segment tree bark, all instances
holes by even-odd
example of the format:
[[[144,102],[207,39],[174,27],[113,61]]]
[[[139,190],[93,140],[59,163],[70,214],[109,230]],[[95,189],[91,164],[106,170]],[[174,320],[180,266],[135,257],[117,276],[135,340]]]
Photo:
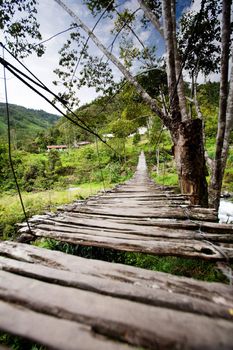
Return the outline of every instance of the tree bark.
[[[164,36],[166,49],[167,59],[167,73],[168,87],[170,103],[170,107],[172,116],[172,119],[181,119],[180,116],[178,118],[178,114],[180,114],[179,101],[177,91],[176,69],[175,68],[175,50],[173,36],[173,24],[172,15],[171,0],[162,0],[162,9],[164,21]]]
[[[230,79],[229,89],[227,106],[226,119],[226,127],[225,131],[223,147],[222,152],[222,177],[223,175],[225,170],[227,159],[229,147],[230,136],[231,132],[233,129],[233,47],[232,50],[232,63]]]
[[[196,109],[197,116],[202,122],[202,128],[203,140],[205,159],[207,164],[210,169],[212,170],[213,164],[213,160],[209,157],[208,153],[205,149],[205,141],[206,139],[205,134],[205,130],[204,119],[198,102],[197,91],[197,75],[195,75],[195,79],[193,76],[193,89],[194,99],[195,111]]]
[[[195,205],[198,204],[204,207],[208,207],[208,188],[206,178],[206,171],[207,173],[205,162],[203,142],[202,131],[202,121],[198,119],[181,122],[179,125],[179,130],[177,140],[174,146],[174,153],[180,184],[181,192],[191,196],[191,203]]]
[[[164,38],[164,33],[163,28],[160,22],[158,17],[151,11],[147,5],[143,0],[138,0],[138,2],[141,8],[146,16],[151,22],[163,38]]]
[[[221,41],[222,45],[221,60],[221,69],[220,92],[219,109],[218,124],[218,128],[216,142],[216,150],[210,187],[210,205],[218,209],[220,201],[221,190],[223,177],[223,170],[222,153],[224,138],[226,127],[226,114],[227,108],[228,86],[229,57],[230,51],[231,20],[231,0],[223,0],[222,5],[222,28]]]
[[[177,44],[176,29],[176,4],[175,0],[172,0],[171,5],[171,9],[173,25],[173,36],[174,48],[175,64],[175,68],[177,84],[177,91],[182,119],[182,122],[191,118],[188,115],[185,96],[184,83],[182,71],[182,66],[180,56],[178,50]]]

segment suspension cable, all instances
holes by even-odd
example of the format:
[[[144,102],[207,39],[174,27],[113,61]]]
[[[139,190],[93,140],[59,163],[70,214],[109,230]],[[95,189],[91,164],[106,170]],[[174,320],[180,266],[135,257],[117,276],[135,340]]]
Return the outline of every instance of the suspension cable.
[[[11,135],[10,116],[8,99],[7,84],[6,73],[6,69],[4,65],[3,67],[4,81],[5,99],[6,111],[7,121],[7,125],[8,145],[8,151],[9,161],[12,172],[16,186],[20,202],[26,222],[28,227],[29,233],[33,235],[28,219],[22,197],[21,192],[19,185],[12,158],[11,147]],[[4,56],[4,48],[3,50],[3,58]]]
[[[67,106],[67,102],[57,95],[52,91],[30,70],[14,55],[0,42],[0,46],[1,46],[6,49],[9,54],[25,69],[28,73],[32,75],[35,80],[34,80],[18,69],[14,66],[10,64],[11,63],[5,61],[5,63],[9,66],[14,70],[15,70],[33,83],[44,90],[49,93],[56,99],[72,114],[82,123],[89,129],[88,125],[77,115],[69,108]]]
[[[37,84],[33,79],[29,77],[24,73],[23,73],[19,70],[0,57],[0,63],[10,72],[15,76],[22,82],[32,90],[35,92],[44,99],[51,105],[61,114],[67,119],[84,130],[90,133],[96,137],[103,143],[109,147],[114,153],[118,152],[110,145],[98,134],[89,127],[85,122],[80,119],[78,115],[68,108],[67,108],[70,113],[77,118],[80,122],[84,124],[84,125],[81,124],[67,115],[58,107],[37,89],[33,86],[20,75],[22,75],[27,79],[33,83]],[[45,86],[45,90],[50,93],[54,96],[64,105],[65,105],[65,103],[61,101],[61,99],[57,96]],[[41,88],[42,86],[39,83],[39,85]]]

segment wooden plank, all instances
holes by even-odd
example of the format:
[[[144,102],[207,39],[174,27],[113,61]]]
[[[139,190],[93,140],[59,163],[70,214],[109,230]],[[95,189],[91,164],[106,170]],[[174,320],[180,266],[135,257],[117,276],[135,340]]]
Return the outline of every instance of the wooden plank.
[[[201,282],[121,265],[89,260],[28,246],[11,243],[0,244],[2,254],[14,257],[11,263],[9,258],[2,258],[2,267],[15,269],[14,273],[0,271],[1,284],[0,293],[0,299],[5,303],[15,303],[21,307],[37,314],[46,314],[46,318],[56,316],[56,320],[83,324],[90,327],[97,333],[123,341],[128,342],[135,346],[142,346],[154,349],[154,343],[158,344],[158,349],[191,348],[189,349],[212,348],[230,348],[232,338],[233,324],[225,318],[231,316],[232,294],[229,286]],[[164,294],[164,300],[171,304],[170,300],[174,298],[178,305],[183,299],[183,307],[193,308],[200,311],[206,302],[206,309],[211,311],[216,317],[210,318],[200,314],[175,310],[175,303],[170,307],[161,301],[163,288],[168,292]],[[32,318],[26,316],[25,321],[30,330]],[[141,293],[141,301],[137,302],[130,300],[133,296],[140,297]],[[160,306],[154,306],[156,295],[161,302]],[[133,288],[127,298],[127,288],[128,284]],[[14,322],[15,331],[22,322]],[[92,287],[96,288],[95,292],[87,290]],[[46,277],[50,283],[42,282]],[[120,299],[117,294],[123,291]],[[16,262],[17,258],[25,261]],[[38,326],[37,333],[42,330]],[[79,289],[81,284],[84,290]],[[153,299],[150,303],[150,294]],[[96,290],[102,287],[102,291]],[[41,318],[37,326],[41,323]],[[126,289],[122,288],[124,284]],[[105,291],[106,295],[102,295]]]
[[[85,220],[66,216],[59,216],[54,219],[53,218],[35,221],[31,224],[31,228],[35,228],[44,229],[44,228],[51,229],[62,229],[67,232],[73,232],[99,235],[97,234],[121,238],[134,238],[136,239],[140,237],[141,239],[150,237],[156,239],[160,238],[185,239],[196,239],[201,240],[206,239],[212,242],[224,242],[233,243],[233,228],[229,229],[227,233],[224,231],[220,233],[211,233],[203,231],[202,234],[196,230],[178,229],[175,230],[157,226],[142,226],[126,223],[122,224],[117,222],[107,220],[95,219],[90,219],[86,218]]]
[[[71,210],[74,212],[82,212],[94,215],[100,215],[124,217],[139,218],[149,217],[150,218],[171,218],[185,220],[190,219],[194,220],[215,221],[217,220],[216,212],[210,209],[208,209],[201,211],[197,208],[189,209],[187,215],[184,209],[179,207],[175,208],[165,208],[155,209],[139,208],[125,208],[122,211],[121,208],[96,208],[88,205],[76,209],[74,208]]]
[[[223,298],[217,295],[216,290],[212,300],[209,296],[209,292],[207,295],[208,299],[199,285],[199,295],[201,293],[202,299],[198,296],[186,295],[180,292],[176,293],[170,291],[168,286],[166,289],[160,289],[159,285],[155,284],[149,286],[145,285],[145,281],[138,279],[136,283],[129,283],[120,276],[111,277],[111,271],[105,275],[91,275],[87,273],[76,273],[60,270],[45,266],[31,264],[6,258],[0,260],[1,269],[8,272],[19,274],[23,276],[47,282],[69,287],[73,287],[119,298],[136,301],[145,304],[167,308],[181,311],[233,320],[233,316],[228,312],[233,306],[233,297],[228,295]],[[220,300],[223,303],[219,305],[216,301]]]
[[[220,260],[225,259],[225,256],[215,247],[207,242],[194,240],[177,240],[174,242],[170,240],[153,240],[121,239],[105,236],[89,235],[73,233],[66,233],[61,230],[60,231],[52,230],[48,231],[37,229],[32,232],[37,237],[41,237],[52,238],[60,241],[87,246],[94,246],[115,249],[123,251],[141,252],[150,254],[166,256],[167,255],[190,257],[196,257],[211,260]],[[221,250],[225,253],[229,254],[229,258],[232,258],[232,249],[224,248],[222,246]]]
[[[89,259],[85,259],[77,256],[69,255],[57,251],[53,251],[46,249],[39,248],[35,246],[12,242],[2,241],[0,244],[0,256],[27,263],[31,266],[35,264],[43,265],[61,270],[82,273],[86,273],[90,275],[94,275],[99,277],[106,276],[111,277],[115,280],[124,281],[128,283],[138,284],[141,279],[145,285],[155,289],[154,283],[164,290],[171,290],[176,293],[190,294],[202,297],[200,293],[206,291],[207,296],[212,293],[226,296],[227,297],[233,297],[232,290],[229,286],[218,283],[209,283],[195,280],[190,278],[180,277],[164,273],[147,270],[130,266]]]
[[[94,221],[92,224],[84,225],[79,225],[65,221],[66,222],[57,220],[45,220],[41,223],[31,225],[32,232],[37,230],[63,232],[67,234],[71,233],[81,237],[87,235],[120,239],[122,240],[129,239],[127,240],[156,241],[166,238],[171,239],[173,243],[179,243],[180,239],[191,240],[207,240],[211,242],[226,243],[228,248],[231,243],[233,244],[233,235],[224,233],[225,234],[200,233],[195,231],[166,229],[153,226],[151,227],[139,227],[132,225],[122,225],[118,224],[118,230],[113,223],[108,224],[104,221],[99,227]],[[24,226],[19,232],[28,230],[27,226]],[[119,229],[120,225],[122,229]]]
[[[64,221],[67,219],[69,223],[70,218],[75,220],[79,220],[83,223],[90,221],[100,221],[104,223],[111,222],[117,227],[118,224],[123,225],[129,225],[141,226],[140,229],[144,227],[156,227],[186,230],[197,230],[201,229],[205,233],[215,233],[220,232],[221,234],[226,233],[233,234],[233,226],[229,224],[222,224],[215,222],[208,222],[195,220],[182,220],[170,219],[162,218],[164,219],[156,218],[141,218],[119,217],[109,216],[103,215],[93,216],[87,213],[79,212],[73,212],[71,211],[67,212],[63,211],[65,212],[59,213],[58,219],[60,216]],[[54,214],[44,216],[45,219],[49,218],[54,217]],[[41,216],[41,221],[37,219],[38,215],[35,220],[42,223],[43,217]],[[32,217],[32,223],[34,220]]]
[[[98,337],[89,326],[84,325],[77,322],[73,322],[68,320],[51,316],[38,312],[32,311],[29,307],[10,303],[11,302],[0,301],[0,330],[11,334],[19,336],[46,346],[51,349],[68,350],[94,350],[98,349],[113,350],[129,350],[133,347],[112,341],[103,337]]]

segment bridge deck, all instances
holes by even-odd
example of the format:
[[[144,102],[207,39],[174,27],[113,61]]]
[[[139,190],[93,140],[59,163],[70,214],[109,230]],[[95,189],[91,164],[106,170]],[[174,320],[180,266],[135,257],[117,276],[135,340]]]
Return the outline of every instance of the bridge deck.
[[[31,340],[52,349],[74,350],[181,349],[233,349],[232,337],[233,331],[233,298],[232,287],[218,283],[209,283],[128,266],[81,258],[16,242],[0,242],[0,330]],[[33,217],[30,221],[33,235],[30,239],[37,237],[47,237],[76,244],[105,247],[129,251],[137,251],[163,255],[176,255],[209,259],[231,259],[233,255],[233,230],[231,225],[218,225],[216,214],[213,210],[189,206],[186,196],[175,194],[172,188],[165,189],[154,185],[148,177],[144,158],[141,156],[137,172],[131,181],[99,196],[61,208],[58,213]],[[21,230],[23,239],[29,234],[24,224]]]
[[[189,257],[196,257],[215,260],[225,260],[227,255],[229,259],[233,259],[233,229],[231,225],[217,224],[217,213],[212,209],[203,208],[188,205],[188,197],[174,192],[171,188],[165,189],[155,185],[148,177],[145,159],[141,154],[139,161],[138,168],[133,178],[125,184],[118,186],[113,190],[98,196],[90,198],[86,201],[81,201],[62,207],[57,214],[50,213],[33,217],[30,221],[32,232],[35,237],[42,237],[53,238],[60,241],[89,246],[96,246],[126,251],[143,252],[158,255],[171,255]],[[20,231],[25,233],[28,226],[24,225]]]

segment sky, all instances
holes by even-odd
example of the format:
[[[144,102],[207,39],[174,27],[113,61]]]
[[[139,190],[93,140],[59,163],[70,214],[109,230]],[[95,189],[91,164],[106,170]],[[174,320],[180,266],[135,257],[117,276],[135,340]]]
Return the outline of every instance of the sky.
[[[57,79],[53,71],[58,65],[59,57],[58,52],[70,33],[66,32],[47,42],[46,44],[46,52],[40,59],[34,54],[24,59],[23,63],[53,91],[57,93],[65,90],[60,86],[56,87],[52,82]],[[40,31],[44,40],[59,32],[69,28],[72,19],[54,0],[39,0],[38,17],[38,21],[40,24]],[[9,103],[21,105],[29,108],[40,109],[57,114],[56,110],[40,97],[28,89],[24,84],[19,81],[9,73],[7,71],[7,91]],[[67,5],[77,13],[80,17],[88,26],[92,27],[96,20],[91,15],[88,9],[77,0],[63,0]],[[102,21],[96,28],[95,33],[104,45],[108,45],[110,41],[110,32],[113,27],[113,20]],[[153,38],[158,49],[158,54],[163,55],[164,45],[159,34],[155,34],[145,29],[138,34],[146,43],[150,41],[153,34]],[[80,106],[93,100],[97,95],[93,88],[83,88],[77,94],[80,101]],[[5,97],[3,81],[3,70],[0,66],[0,102],[5,102]],[[127,0],[122,2],[122,6],[133,10],[137,8],[138,4],[136,0]],[[179,0],[177,9],[179,16],[189,4],[191,0]],[[115,67],[113,70],[115,78],[120,79],[121,74]],[[16,64],[8,54],[5,54],[5,58],[15,65]],[[91,43],[90,48],[95,54],[98,49]],[[197,8],[201,0],[196,0],[193,7]]]

